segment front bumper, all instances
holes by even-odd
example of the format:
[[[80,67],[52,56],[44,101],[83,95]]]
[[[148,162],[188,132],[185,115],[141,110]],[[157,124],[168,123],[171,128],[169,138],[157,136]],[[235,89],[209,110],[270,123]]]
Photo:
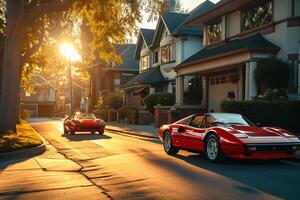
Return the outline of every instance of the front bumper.
[[[97,132],[103,130],[104,130],[105,126],[79,126],[81,127],[76,127],[75,130],[75,132]]]
[[[296,152],[300,150],[300,143],[274,143],[272,144],[246,144],[243,146],[225,147],[224,149],[224,153],[228,156],[232,158],[249,159],[278,159],[295,158],[296,156]]]

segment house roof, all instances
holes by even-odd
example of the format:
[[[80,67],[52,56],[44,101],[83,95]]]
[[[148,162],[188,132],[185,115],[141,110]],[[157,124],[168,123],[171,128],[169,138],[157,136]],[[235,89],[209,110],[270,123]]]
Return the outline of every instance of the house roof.
[[[141,36],[143,37],[144,41],[145,42],[147,46],[151,46],[152,42],[155,32],[155,30],[151,29],[140,29]]]
[[[201,14],[197,16],[195,16],[186,21],[184,24],[189,26],[193,26],[197,24],[203,24],[204,22],[216,17],[229,13],[245,5],[246,4],[252,4],[253,2],[253,0],[242,0],[244,1],[238,0],[221,0],[211,8]]]
[[[110,68],[109,70],[112,71],[129,71],[138,72],[139,70],[138,62],[135,58],[134,60],[134,56],[136,45],[134,44],[123,44],[125,45],[120,45],[116,48],[118,49],[117,51],[120,56],[121,56],[123,63],[122,63]]]
[[[260,34],[256,34],[247,38],[241,39],[236,39],[228,42],[222,46],[220,46],[212,48],[207,48],[203,49],[197,53],[187,59],[180,64],[175,68],[178,68],[183,67],[188,65],[198,63],[205,60],[210,58],[215,57],[221,56],[228,53],[233,53],[243,51],[278,51],[281,49],[280,48],[267,40],[262,36]]]
[[[34,82],[35,86],[42,86],[47,85],[52,88],[56,90],[57,90],[55,86],[49,81],[44,77],[40,75],[35,75],[37,76],[34,76],[32,81]]]
[[[189,14],[176,13],[170,12],[166,12],[162,17],[162,19],[166,26],[169,32],[172,34],[178,26],[180,26],[189,16]]]
[[[143,43],[148,47],[152,45],[153,37],[154,39],[155,30],[153,29],[140,29],[138,36],[136,47],[134,54],[134,58],[137,59],[138,59],[140,55],[139,54],[140,50],[141,52],[142,45]]]
[[[151,68],[145,71],[144,71],[132,79],[126,84],[122,87],[125,88],[127,88],[132,86],[144,84],[150,84],[166,82],[166,80],[161,73],[160,68],[158,67],[153,67],[155,68]]]
[[[174,30],[175,35],[203,35],[203,28],[202,26],[198,26],[190,27],[185,26],[185,23],[190,20],[196,17],[201,15],[207,11],[208,10],[215,6],[215,4],[208,0],[200,4],[194,9],[189,13],[189,15],[181,25],[177,27],[175,31]]]

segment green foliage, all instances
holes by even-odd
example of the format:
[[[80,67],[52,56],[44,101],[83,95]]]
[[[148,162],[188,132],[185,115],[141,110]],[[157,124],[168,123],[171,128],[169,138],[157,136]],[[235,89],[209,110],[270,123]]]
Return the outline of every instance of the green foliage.
[[[30,112],[27,110],[23,109],[21,112],[20,117],[21,120],[25,121],[29,120],[27,119],[30,118]]]
[[[270,89],[281,88],[286,88],[288,87],[289,79],[289,73],[290,67],[288,63],[276,58],[269,58],[271,59],[267,59],[260,62],[259,63],[255,71],[255,75],[256,81],[258,85],[263,85]]]
[[[96,106],[97,109],[104,109],[104,103],[103,96],[99,96]]]
[[[288,100],[287,91],[286,89],[268,89],[265,95],[260,95],[254,98],[254,100],[268,100],[266,101],[271,100]]]
[[[5,134],[0,134],[0,152],[8,152],[21,149],[30,148],[38,146],[42,144],[41,140],[37,134],[30,125],[26,123],[21,123],[23,124],[17,125],[17,133],[9,132]]]
[[[128,123],[132,124],[136,124],[137,122],[137,108],[131,107],[124,107],[120,109],[119,110],[119,116],[120,120],[124,120],[127,119],[128,121]]]
[[[163,106],[171,106],[175,104],[175,95],[170,93],[165,93],[161,92],[163,93],[156,93],[149,95],[145,98],[144,97],[144,102],[146,106],[146,109],[152,113],[154,113],[154,106],[157,106],[159,104]]]
[[[113,92],[115,93],[110,93],[107,98],[107,104],[109,107],[110,108],[114,109],[116,110],[121,108],[123,104],[123,98],[121,93],[119,92]]]
[[[274,126],[283,128],[288,130],[296,134],[300,134],[299,112],[300,114],[300,101],[293,101],[283,100],[281,101],[241,101],[237,102],[231,101],[224,101],[221,106],[223,112],[238,113],[242,114],[255,123],[260,123],[264,126]]]

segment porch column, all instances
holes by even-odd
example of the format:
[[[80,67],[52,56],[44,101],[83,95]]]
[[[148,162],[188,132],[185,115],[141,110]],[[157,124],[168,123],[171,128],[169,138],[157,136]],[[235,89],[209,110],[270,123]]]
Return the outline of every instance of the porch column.
[[[176,105],[181,105],[183,104],[183,100],[184,86],[184,77],[182,76],[177,76],[176,79]]]
[[[208,83],[207,84],[207,80],[208,82],[207,77],[203,76],[201,77],[202,79],[202,97],[201,106],[206,108],[207,106],[207,85]]]
[[[251,61],[246,63],[245,83],[245,100],[250,100],[254,97],[257,96],[257,88],[255,79],[255,75],[254,73],[257,66],[257,61]]]

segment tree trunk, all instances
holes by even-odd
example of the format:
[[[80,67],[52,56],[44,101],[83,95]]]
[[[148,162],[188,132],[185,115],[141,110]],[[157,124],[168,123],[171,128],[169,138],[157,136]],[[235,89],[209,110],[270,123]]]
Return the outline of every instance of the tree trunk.
[[[16,115],[17,111],[17,101],[20,85],[20,80],[21,76],[20,71],[20,62],[21,42],[22,42],[25,30],[23,14],[23,1],[19,0],[6,0],[7,10],[7,33],[5,41],[3,62],[2,71],[2,78],[0,102],[0,133],[5,133],[9,130],[16,131],[16,125],[17,119]]]

